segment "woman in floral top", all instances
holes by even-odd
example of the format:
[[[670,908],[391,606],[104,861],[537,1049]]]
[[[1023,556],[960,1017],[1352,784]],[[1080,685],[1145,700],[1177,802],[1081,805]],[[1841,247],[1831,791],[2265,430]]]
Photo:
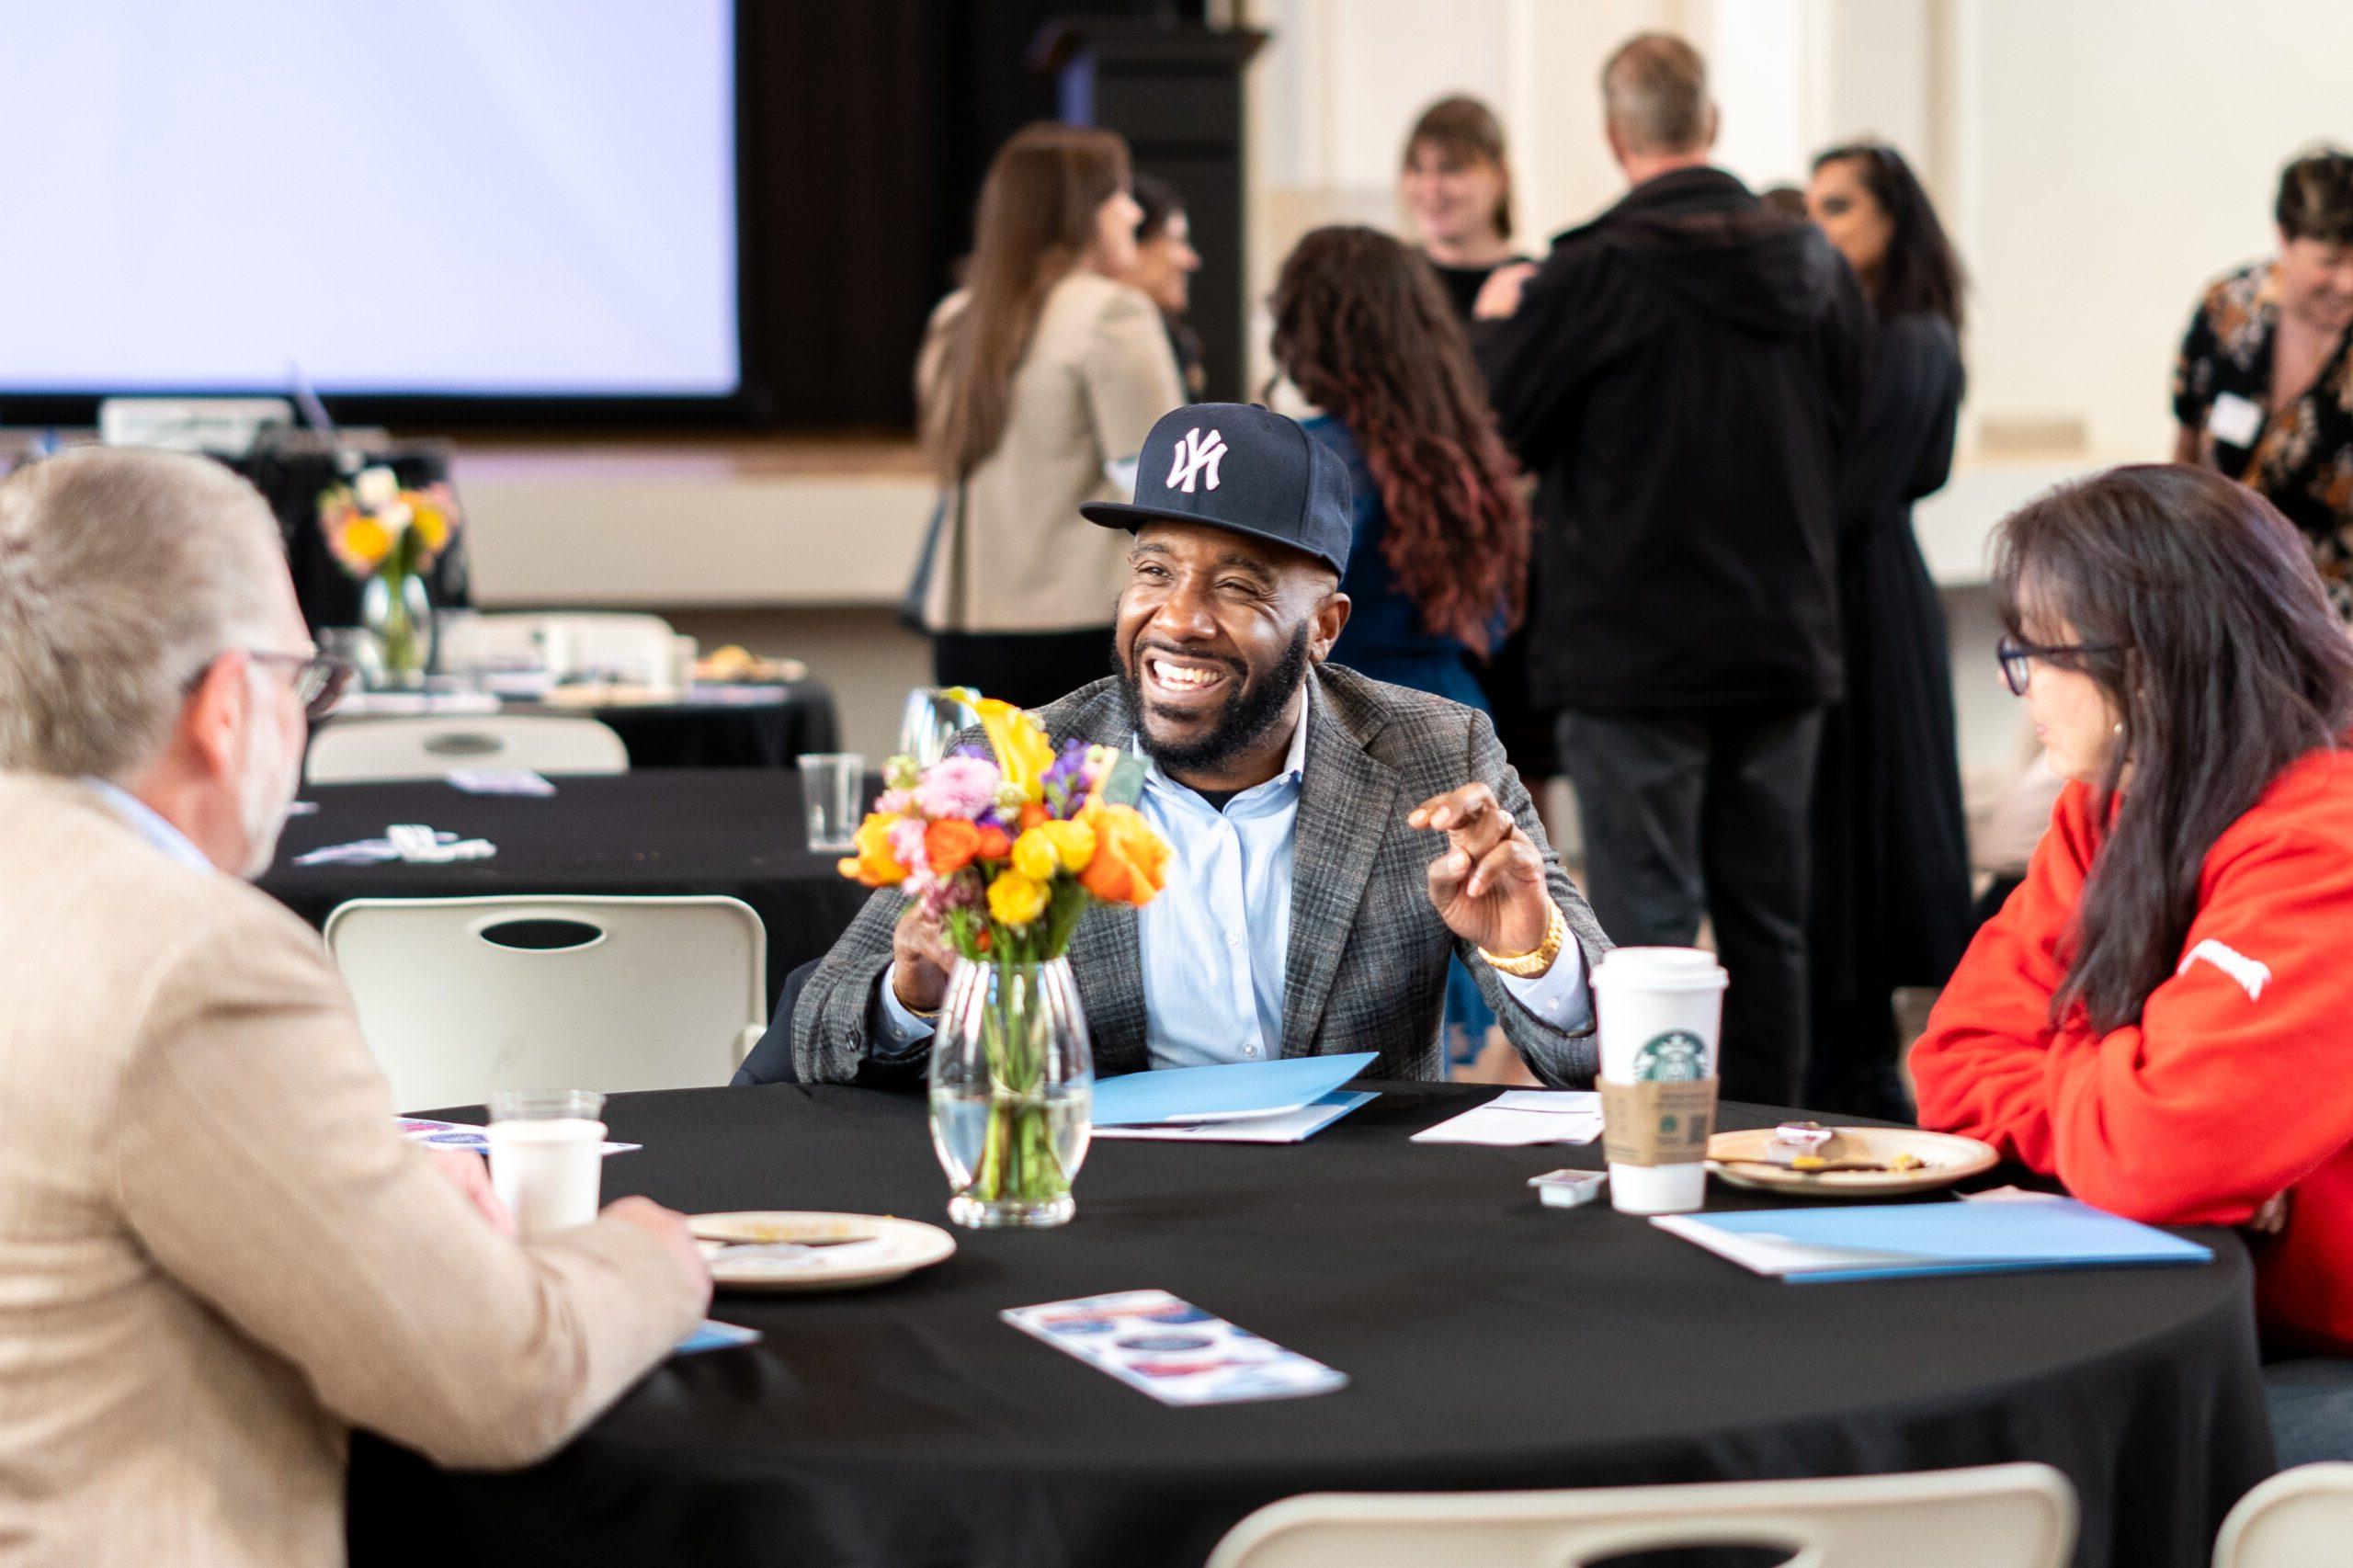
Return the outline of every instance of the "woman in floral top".
[[[2304,533],[2339,617],[2353,621],[2353,155],[2331,148],[2300,157],[2283,171],[2275,207],[2280,244],[2277,258],[2250,264],[2214,281],[2202,298],[2182,344],[2175,375],[2174,403],[2180,428],[2175,459],[2214,468],[2269,498]]]

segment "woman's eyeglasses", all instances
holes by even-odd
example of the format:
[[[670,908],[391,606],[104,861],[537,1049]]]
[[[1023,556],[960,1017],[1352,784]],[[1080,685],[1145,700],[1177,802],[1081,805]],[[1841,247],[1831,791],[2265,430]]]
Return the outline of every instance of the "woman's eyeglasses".
[[[1996,653],[2006,685],[2014,695],[2023,697],[2027,692],[2033,661],[2043,661],[2097,653],[2109,653],[2122,651],[2119,645],[2092,643],[2059,645],[2043,645],[2011,637],[2004,637],[1997,642]]]

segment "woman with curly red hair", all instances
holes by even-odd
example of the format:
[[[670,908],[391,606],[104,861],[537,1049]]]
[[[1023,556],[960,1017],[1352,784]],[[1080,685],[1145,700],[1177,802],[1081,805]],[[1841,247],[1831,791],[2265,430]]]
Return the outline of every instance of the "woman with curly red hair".
[[[1272,301],[1274,358],[1296,387],[1323,412],[1304,426],[1340,458],[1350,477],[1355,537],[1342,586],[1354,608],[1330,658],[1374,678],[1439,695],[1485,712],[1490,709],[1471,661],[1488,657],[1524,613],[1532,523],[1516,468],[1501,441],[1461,322],[1430,268],[1394,237],[1369,228],[1334,225],[1309,233],[1286,261]],[[1459,964],[1449,990],[1447,1018],[1455,1059],[1475,1057],[1494,1019]]]
[[[1309,233],[1285,262],[1272,302],[1274,358],[1300,392],[1322,412],[1305,426],[1341,458],[1350,475],[1355,506],[1355,541],[1343,587],[1355,608],[1331,658],[1366,675],[1488,710],[1470,661],[1488,655],[1519,618],[1524,606],[1532,524],[1516,470],[1497,434],[1463,329],[1427,266],[1394,237],[1369,228],[1334,225]]]

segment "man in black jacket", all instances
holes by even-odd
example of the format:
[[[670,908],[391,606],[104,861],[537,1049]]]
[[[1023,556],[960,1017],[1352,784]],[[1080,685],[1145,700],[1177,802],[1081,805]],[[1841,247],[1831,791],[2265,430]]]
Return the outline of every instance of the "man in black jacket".
[[[1727,1097],[1790,1105],[1798,1097],[1807,1041],[1805,923],[1808,814],[1824,706],[1840,695],[1832,494],[1835,462],[1859,394],[1868,320],[1857,280],[1816,228],[1763,207],[1735,176],[1708,165],[1717,124],[1699,54],[1680,39],[1647,33],[1622,46],[1602,74],[1608,143],[1633,188],[1595,222],[1560,235],[1540,267],[1497,274],[1483,299],[1479,352],[1505,436],[1540,482],[1537,565],[1543,618],[1529,632],[1529,683],[1534,700],[1557,710],[1561,760],[1579,796],[1593,907],[1620,944],[1690,944],[1706,913],[1729,974],[1721,1068]]]

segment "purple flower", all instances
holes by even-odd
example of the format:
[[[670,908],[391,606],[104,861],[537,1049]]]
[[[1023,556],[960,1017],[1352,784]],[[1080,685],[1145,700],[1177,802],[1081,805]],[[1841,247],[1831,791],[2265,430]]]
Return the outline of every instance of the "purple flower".
[[[957,756],[945,758],[927,770],[913,793],[915,803],[926,816],[936,819],[954,817],[972,821],[993,804],[1002,780],[995,763],[974,757]]]
[[[1088,765],[1088,747],[1083,743],[1074,743],[1065,748],[1043,776],[1041,782],[1046,803],[1055,816],[1068,818],[1080,807],[1093,781]]]

